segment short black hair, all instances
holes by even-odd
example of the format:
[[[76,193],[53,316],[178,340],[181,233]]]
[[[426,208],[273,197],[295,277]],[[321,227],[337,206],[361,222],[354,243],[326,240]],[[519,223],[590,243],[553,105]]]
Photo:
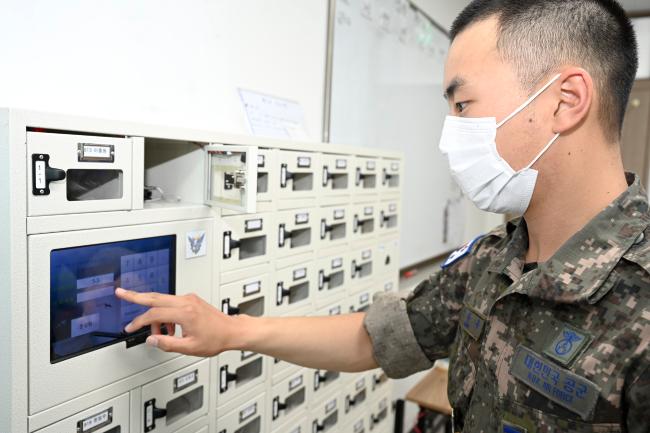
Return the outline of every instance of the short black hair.
[[[626,109],[638,66],[637,42],[632,23],[616,0],[473,0],[457,17],[451,28],[452,41],[471,24],[493,17],[498,19],[498,51],[505,60],[513,64],[524,88],[531,91],[543,80],[560,67],[568,64],[584,68],[592,75],[601,101],[599,113],[605,134],[610,139],[619,140],[621,133]]]

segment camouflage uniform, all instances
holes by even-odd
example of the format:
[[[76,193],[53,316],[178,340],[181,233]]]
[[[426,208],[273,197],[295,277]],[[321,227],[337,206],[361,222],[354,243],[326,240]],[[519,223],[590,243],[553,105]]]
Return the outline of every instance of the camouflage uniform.
[[[465,255],[420,284],[404,300],[397,294],[380,295],[368,311],[364,324],[372,340],[375,359],[390,377],[400,378],[430,367],[435,359],[450,357],[448,396],[463,432],[536,432],[650,432],[650,216],[647,197],[637,178],[628,174],[628,189],[560,248],[551,259],[528,272],[523,271],[528,241],[527,228],[524,219],[514,220],[478,239]]]

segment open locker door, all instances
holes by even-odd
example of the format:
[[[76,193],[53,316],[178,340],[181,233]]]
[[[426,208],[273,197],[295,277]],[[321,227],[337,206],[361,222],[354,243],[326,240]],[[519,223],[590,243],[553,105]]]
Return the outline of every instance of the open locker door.
[[[257,185],[258,147],[254,146],[244,146],[215,144],[205,145],[206,173],[206,203],[211,206],[223,208],[243,213],[256,213]]]

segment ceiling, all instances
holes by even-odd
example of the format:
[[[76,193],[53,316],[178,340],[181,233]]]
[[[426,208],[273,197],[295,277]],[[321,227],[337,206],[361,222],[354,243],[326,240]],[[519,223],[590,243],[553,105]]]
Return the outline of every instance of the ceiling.
[[[650,11],[650,0],[618,0],[621,4],[628,12],[643,11]]]

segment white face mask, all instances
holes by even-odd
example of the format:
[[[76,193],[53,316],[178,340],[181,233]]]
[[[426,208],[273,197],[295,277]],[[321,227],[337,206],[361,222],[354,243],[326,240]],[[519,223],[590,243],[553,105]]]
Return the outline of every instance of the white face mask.
[[[442,153],[447,157],[452,175],[465,195],[481,210],[497,213],[509,213],[517,215],[523,215],[530,203],[536,183],[538,172],[531,168],[559,137],[559,132],[527,166],[517,172],[497,153],[496,140],[497,129],[503,125],[528,106],[561,76],[558,74],[523,104],[498,124],[495,117],[479,118],[465,118],[453,116],[446,117],[439,146]]]

